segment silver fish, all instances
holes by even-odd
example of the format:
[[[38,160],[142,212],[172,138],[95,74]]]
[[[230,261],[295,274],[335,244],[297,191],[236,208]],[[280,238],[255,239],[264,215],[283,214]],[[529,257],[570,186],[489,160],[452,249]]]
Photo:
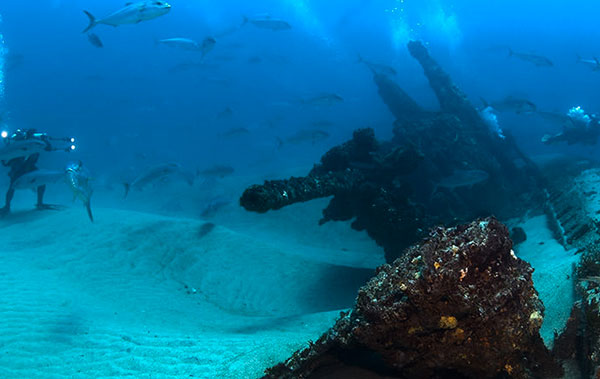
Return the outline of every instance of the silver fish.
[[[89,34],[88,32],[88,41],[94,46],[98,48],[102,48],[103,46],[103,44],[99,37],[95,34],[90,32]]]
[[[33,154],[42,152],[47,151],[48,147],[47,143],[38,139],[30,139],[26,140],[20,140],[12,141],[5,145],[0,148],[0,160],[4,161],[8,161],[14,158],[23,157]]]
[[[66,170],[67,182],[72,190],[75,198],[80,198],[82,201],[87,211],[89,217],[92,222],[94,222],[94,220],[91,208],[91,198],[93,191],[90,183],[91,179],[88,170],[83,167],[81,161],[74,163],[68,165]]]
[[[302,103],[307,105],[322,106],[328,106],[343,102],[344,100],[342,97],[334,93],[323,93],[325,94],[318,95],[313,97],[307,98],[301,100]]]
[[[513,112],[518,114],[535,112],[537,110],[537,106],[532,102],[526,99],[509,96],[503,99],[489,104],[482,97],[481,99],[484,104],[484,108],[489,106],[496,110],[500,112]]]
[[[230,199],[223,197],[217,197],[210,200],[203,208],[200,213],[201,217],[212,217],[220,210],[231,203]]]
[[[197,42],[191,39],[186,38],[182,38],[176,37],[178,38],[173,38],[163,39],[156,41],[158,45],[159,44],[165,45],[165,46],[177,48],[190,51],[201,51],[201,45]]]
[[[314,144],[318,141],[324,140],[330,137],[329,133],[323,130],[315,129],[302,129],[297,132],[283,141],[280,139],[278,140],[280,146],[286,143],[297,144],[310,141]]]
[[[126,3],[125,7],[101,19],[97,19],[89,12],[84,10],[84,13],[89,17],[89,24],[83,31],[84,34],[99,24],[111,25],[115,27],[120,25],[129,24],[136,24],[140,22],[150,20],[166,14],[170,11],[171,6],[166,2],[158,0],[154,0],[152,1],[143,1],[132,3]]]
[[[474,169],[475,170],[456,170],[449,176],[442,178],[436,185],[437,187],[446,188],[452,190],[456,188],[463,187],[469,187],[482,182],[486,181],[489,177],[489,175],[486,171]]]
[[[292,28],[290,24],[284,20],[272,18],[268,16],[258,16],[253,18],[249,18],[244,16],[243,25],[250,23],[259,28],[273,30],[275,31],[288,30]]]
[[[227,130],[222,133],[218,134],[222,137],[236,137],[249,134],[250,132],[247,128],[241,127],[237,128],[234,128]]]
[[[577,59],[577,63],[579,63],[587,66],[591,68],[592,71],[600,71],[600,60],[594,56],[593,59],[585,59],[581,58],[578,54]]]
[[[228,119],[232,117],[234,113],[232,108],[228,106],[222,111],[217,114],[217,119],[221,120],[226,119]]]
[[[202,57],[203,57],[211,51],[214,47],[216,43],[216,42],[215,38],[211,37],[206,37],[203,41],[201,45],[200,49],[202,53]]]
[[[130,183],[124,183],[125,189],[125,197],[127,196],[131,188],[141,190],[148,185],[159,181],[173,175],[180,175],[191,185],[193,185],[193,175],[183,171],[180,165],[175,163],[167,163],[154,166],[143,172],[139,175]]]
[[[311,125],[318,128],[322,128],[324,127],[326,128],[334,126],[335,124],[334,122],[327,120],[319,120],[311,122]]]
[[[16,190],[29,189],[35,189],[40,186],[44,185],[53,184],[65,179],[67,175],[65,171],[54,171],[42,169],[39,169],[23,175],[16,180],[16,181],[12,183],[11,188]]]
[[[358,63],[363,63],[375,74],[382,74],[390,76],[395,76],[398,72],[393,68],[389,66],[370,62],[362,58],[362,57],[359,53],[358,58]]]
[[[509,57],[514,57],[523,61],[529,62],[533,64],[538,67],[549,67],[553,66],[553,62],[547,58],[543,56],[539,55],[524,53],[515,52],[509,48]]]

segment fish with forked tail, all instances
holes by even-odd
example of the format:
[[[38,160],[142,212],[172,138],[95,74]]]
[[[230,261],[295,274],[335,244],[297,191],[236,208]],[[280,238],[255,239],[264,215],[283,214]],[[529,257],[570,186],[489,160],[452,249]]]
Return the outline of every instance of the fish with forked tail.
[[[193,185],[194,179],[194,175],[182,169],[180,165],[176,163],[167,163],[161,164],[149,168],[141,173],[130,183],[124,183],[125,191],[124,197],[126,198],[131,188],[141,190],[148,185],[165,179],[170,176],[177,175],[184,179],[189,185]]]
[[[514,57],[523,61],[528,62],[533,64],[537,67],[553,67],[553,62],[546,57],[539,55],[524,53],[516,52],[509,48],[509,52],[508,57]]]
[[[176,37],[178,38],[172,38],[157,40],[155,44],[160,44],[171,47],[176,48],[183,50],[190,51],[201,52],[202,58],[215,47],[216,41],[213,37],[207,37],[200,43],[192,39],[186,38]]]
[[[434,194],[438,188],[445,188],[452,191],[457,188],[466,187],[471,187],[477,184],[487,181],[490,177],[489,173],[485,171],[477,169],[466,170],[462,169],[457,169],[449,176],[443,178],[435,184]]]
[[[88,41],[94,46],[98,48],[102,48],[103,46],[103,44],[99,37],[95,34],[90,32],[89,34],[88,32]]]
[[[263,29],[267,29],[275,31],[289,30],[293,27],[287,22],[281,19],[273,18],[268,15],[262,15],[251,18],[244,16],[242,25],[248,24],[248,23],[252,24],[257,27]]]
[[[150,20],[164,15],[170,11],[171,6],[167,3],[163,1],[143,1],[132,3],[133,2],[126,3],[125,7],[101,19],[97,19],[89,12],[84,10],[84,13],[89,17],[89,24],[83,31],[84,34],[99,24],[111,25],[115,27],[120,25],[129,24],[136,24],[140,22]]]
[[[88,171],[82,165],[82,161],[69,164],[66,169],[67,181],[73,192],[75,198],[79,197],[82,201],[87,211],[89,217],[92,222],[94,222],[94,220],[91,208],[91,197],[93,190],[90,183],[91,179]]]
[[[537,111],[537,105],[527,99],[511,96],[507,96],[507,97],[499,101],[488,103],[485,99],[481,98],[484,108],[491,107],[496,110],[500,112],[513,112],[517,114],[527,114],[532,113]]]
[[[333,93],[323,93],[318,95],[306,98],[301,99],[301,104],[307,105],[318,106],[330,106],[335,104],[344,102],[344,99],[340,95]]]
[[[53,184],[65,178],[66,174],[64,171],[54,171],[42,169],[39,169],[28,173],[21,176],[17,179],[11,184],[11,188],[20,190],[23,189],[35,189],[43,185]]]
[[[582,64],[587,66],[593,71],[600,71],[600,61],[597,57],[593,57],[593,59],[583,59],[581,56],[577,55],[577,63]]]

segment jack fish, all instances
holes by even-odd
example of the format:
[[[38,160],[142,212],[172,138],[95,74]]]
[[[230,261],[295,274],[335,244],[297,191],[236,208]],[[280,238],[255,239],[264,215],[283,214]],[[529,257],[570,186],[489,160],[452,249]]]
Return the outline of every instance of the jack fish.
[[[82,167],[81,160],[77,163],[69,164],[66,170],[67,182],[73,192],[75,198],[80,198],[82,201],[87,211],[89,217],[92,222],[94,222],[91,206],[91,197],[93,190],[90,183],[91,179],[88,170]]]
[[[171,6],[167,3],[163,1],[155,0],[157,1],[143,1],[132,3],[126,3],[125,7],[101,19],[97,19],[89,12],[84,10],[84,13],[89,17],[89,24],[83,31],[84,34],[99,24],[111,25],[115,27],[120,25],[129,24],[136,24],[140,22],[150,20],[166,14],[170,11]]]

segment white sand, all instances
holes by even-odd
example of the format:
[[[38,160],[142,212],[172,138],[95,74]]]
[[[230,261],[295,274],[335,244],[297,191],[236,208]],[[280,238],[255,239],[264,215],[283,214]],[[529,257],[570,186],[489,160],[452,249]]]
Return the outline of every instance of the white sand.
[[[573,265],[577,262],[580,256],[571,251],[566,251],[552,236],[551,231],[547,228],[546,216],[538,216],[529,219],[520,225],[525,231],[527,235],[527,240],[516,247],[516,254],[522,259],[530,263],[534,269],[533,278],[534,285],[545,307],[544,321],[540,333],[547,346],[553,346],[554,330],[560,332],[566,325],[574,300]]]
[[[96,224],[90,223],[79,204],[63,211],[19,211],[0,223],[0,237],[3,242],[0,281],[0,378],[71,377],[220,377],[251,378],[260,376],[265,368],[284,359],[311,339],[315,339],[333,323],[340,309],[351,306],[358,288],[371,274],[370,270],[326,263],[337,251],[326,259],[310,257],[316,252],[325,250],[323,241],[304,251],[301,244],[282,237],[269,240],[265,230],[259,238],[218,226],[202,238],[198,233],[204,221],[181,218],[173,218],[124,210],[95,209]],[[351,246],[357,233],[346,229],[345,242]],[[283,214],[274,218],[281,228]],[[263,228],[270,217],[263,216]]]
[[[236,177],[190,186],[180,184],[131,193],[125,201],[119,188],[94,194],[95,224],[91,224],[79,203],[62,212],[30,212],[33,193],[17,192],[16,213],[0,222],[2,264],[0,279],[0,378],[98,377],[152,377],[253,378],[261,376],[264,369],[284,359],[331,326],[341,309],[352,306],[358,287],[373,273],[369,270],[383,263],[383,253],[365,233],[352,231],[347,221],[317,225],[328,199],[317,200],[261,215],[243,211],[237,201],[242,188],[261,179]],[[551,345],[554,331],[563,328],[573,302],[571,264],[578,259],[553,240],[542,215],[521,223],[529,238],[517,248],[517,254],[534,266],[534,283],[547,310],[541,335]],[[205,220],[198,219],[203,206],[216,196],[231,201],[207,219],[218,226],[202,238],[198,233]],[[70,204],[63,188],[49,188],[47,201]],[[131,210],[109,209],[115,206]]]

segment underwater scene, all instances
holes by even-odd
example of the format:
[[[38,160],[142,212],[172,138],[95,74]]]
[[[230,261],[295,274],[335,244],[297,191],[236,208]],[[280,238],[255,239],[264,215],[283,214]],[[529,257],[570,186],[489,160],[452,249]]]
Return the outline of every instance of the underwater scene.
[[[600,5],[596,1],[340,0],[144,0],[38,0],[31,2],[3,0],[0,9],[0,378],[312,378],[368,379],[383,378],[600,378],[600,27]]]

